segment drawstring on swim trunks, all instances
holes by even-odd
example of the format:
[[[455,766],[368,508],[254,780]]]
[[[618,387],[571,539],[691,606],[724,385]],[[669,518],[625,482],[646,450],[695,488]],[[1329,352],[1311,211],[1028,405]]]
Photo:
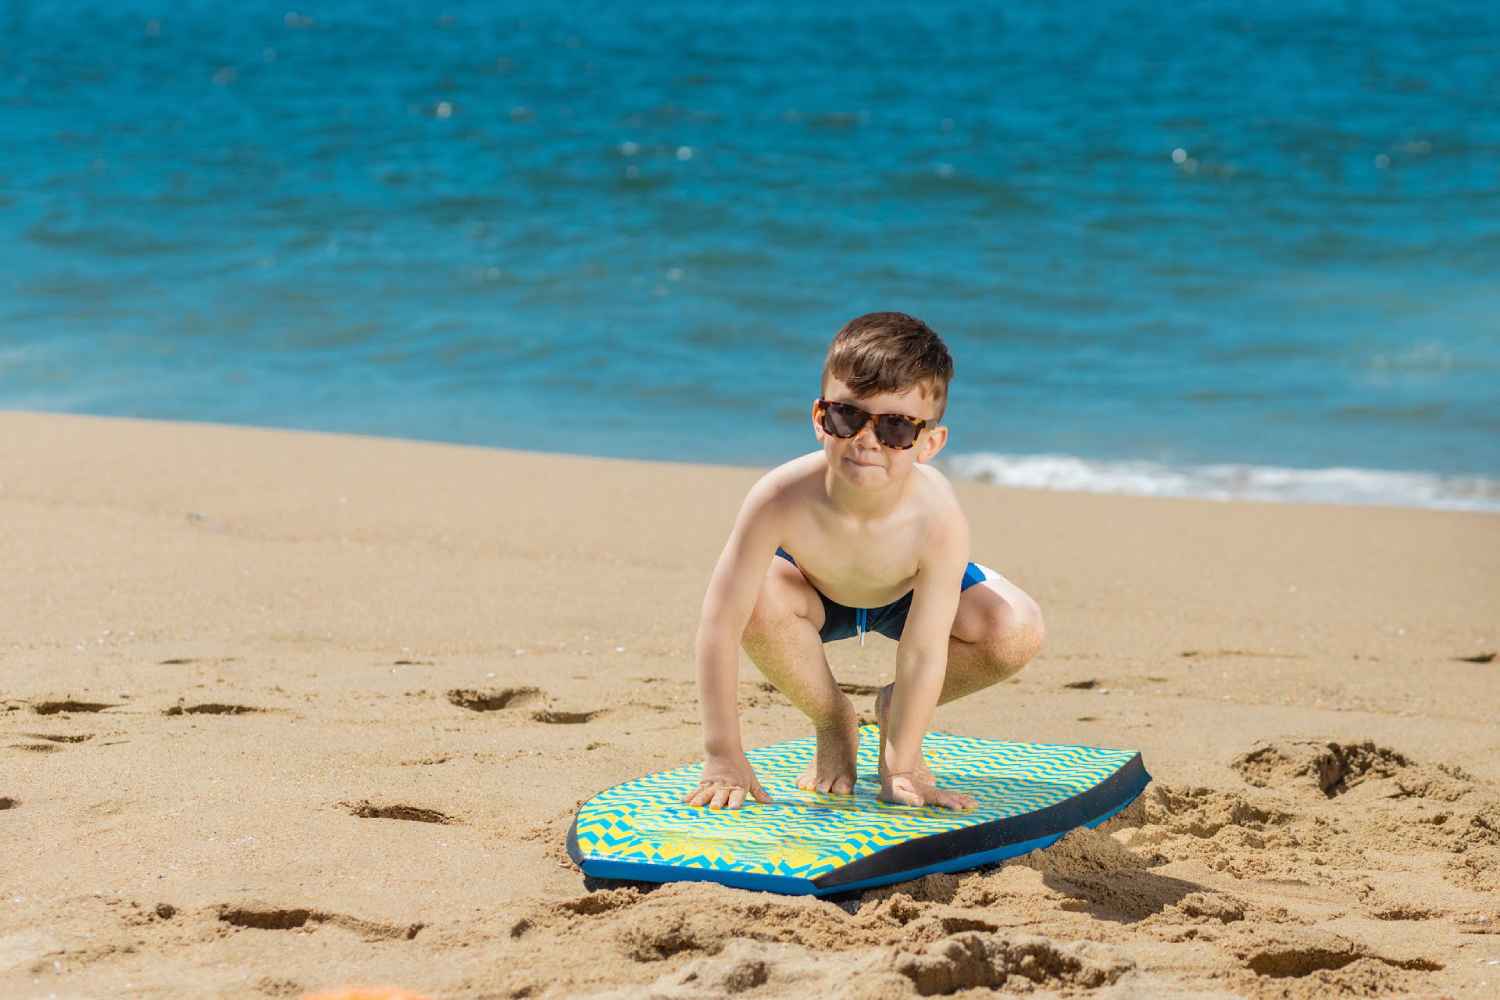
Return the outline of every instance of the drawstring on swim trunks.
[[[863,647],[865,635],[867,609],[856,609],[856,621],[861,647]]]

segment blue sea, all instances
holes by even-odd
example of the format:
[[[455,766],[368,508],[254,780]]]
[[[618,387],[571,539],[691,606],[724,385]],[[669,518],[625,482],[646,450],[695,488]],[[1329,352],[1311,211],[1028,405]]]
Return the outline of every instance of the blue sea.
[[[1162,494],[1500,509],[1500,7],[1491,0],[1011,3],[572,3],[280,3],[0,0],[0,408],[269,425],[625,457],[768,465],[815,447],[807,416],[827,342],[847,319],[872,309],[912,312],[944,335],[956,359],[945,464],[954,474],[1018,485]]]

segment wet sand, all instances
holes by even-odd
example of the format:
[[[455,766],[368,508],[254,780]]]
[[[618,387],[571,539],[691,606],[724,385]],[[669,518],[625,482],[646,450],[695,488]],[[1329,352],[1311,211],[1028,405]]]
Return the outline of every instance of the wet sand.
[[[925,879],[830,903],[688,884],[651,890],[586,884],[562,845],[577,803],[608,784],[697,759],[701,745],[690,648],[704,585],[744,492],[761,470],[602,460],[343,436],[0,412],[0,992],[7,996],[292,997],[354,983],[393,983],[433,998],[607,995],[900,997],[986,987],[1045,995],[1314,997],[1344,995],[1490,996],[1500,983],[1500,605],[1500,515],[1395,509],[1215,503],[1019,491],[960,483],[978,559],[1036,595],[1048,619],[1049,646],[1016,680],[938,710],[939,727],[975,736],[1139,748],[1156,780],[1138,804],[1108,826],[994,869]],[[743,662],[741,710],[748,746],[807,734],[806,723]],[[828,647],[840,679],[869,686],[890,677],[896,644],[878,638]]]

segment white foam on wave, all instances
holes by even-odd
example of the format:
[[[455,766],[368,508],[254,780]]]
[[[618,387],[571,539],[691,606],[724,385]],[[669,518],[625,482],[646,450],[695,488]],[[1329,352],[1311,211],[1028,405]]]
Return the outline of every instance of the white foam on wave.
[[[1353,468],[1302,469],[1238,464],[1178,465],[1136,460],[1092,460],[1057,454],[1017,455],[978,453],[947,458],[939,464],[954,477],[1015,487],[1150,496],[1188,497],[1223,500],[1385,505],[1460,510],[1500,511],[1500,480],[1477,476],[1443,476],[1425,473]]]

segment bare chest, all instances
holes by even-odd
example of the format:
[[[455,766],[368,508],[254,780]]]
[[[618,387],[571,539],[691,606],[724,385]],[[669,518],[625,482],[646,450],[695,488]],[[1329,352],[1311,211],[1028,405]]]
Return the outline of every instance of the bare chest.
[[[835,523],[820,523],[818,519],[809,517],[792,526],[783,545],[792,554],[803,573],[816,588],[833,601],[847,606],[869,608],[882,606],[898,599],[913,588],[918,567],[922,528],[917,518],[870,528],[855,528]]]

